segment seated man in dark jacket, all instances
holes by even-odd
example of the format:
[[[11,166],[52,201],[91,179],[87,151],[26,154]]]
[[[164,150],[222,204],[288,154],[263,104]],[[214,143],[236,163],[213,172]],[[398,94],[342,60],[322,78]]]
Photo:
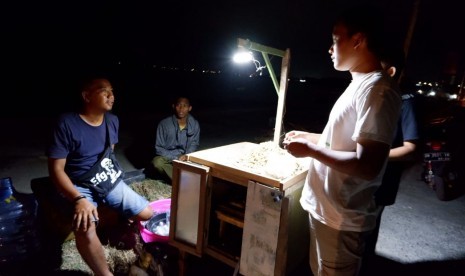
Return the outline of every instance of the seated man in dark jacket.
[[[172,161],[176,159],[183,161],[187,160],[186,154],[196,151],[199,145],[200,129],[198,121],[189,113],[192,109],[189,99],[185,97],[178,97],[172,106],[173,108],[174,114],[160,121],[157,127],[155,149],[156,156],[153,158],[152,163],[156,172],[166,179],[171,179],[173,170]]]

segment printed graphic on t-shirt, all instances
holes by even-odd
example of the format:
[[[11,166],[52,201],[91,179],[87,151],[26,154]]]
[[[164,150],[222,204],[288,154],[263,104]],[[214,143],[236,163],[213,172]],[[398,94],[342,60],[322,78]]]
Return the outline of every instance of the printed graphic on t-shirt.
[[[91,179],[91,183],[95,186],[110,179],[110,182],[113,184],[119,178],[122,173],[122,171],[120,170],[116,171],[113,163],[111,159],[109,158],[105,158],[101,161],[100,165],[104,170],[98,173]]]

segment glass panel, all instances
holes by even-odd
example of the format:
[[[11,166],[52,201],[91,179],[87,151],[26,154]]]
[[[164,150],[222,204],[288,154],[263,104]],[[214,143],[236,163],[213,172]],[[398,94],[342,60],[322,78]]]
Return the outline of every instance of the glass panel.
[[[199,217],[199,206],[201,175],[199,174],[184,170],[181,170],[179,176],[179,186],[176,225],[175,238],[187,242],[193,245],[197,244],[198,227]]]

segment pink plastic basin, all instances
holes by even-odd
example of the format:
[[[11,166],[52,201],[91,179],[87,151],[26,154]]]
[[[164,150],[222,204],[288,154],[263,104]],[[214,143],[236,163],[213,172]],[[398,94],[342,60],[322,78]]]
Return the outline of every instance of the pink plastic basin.
[[[148,243],[155,242],[168,242],[169,238],[169,236],[163,236],[152,232],[145,228],[145,223],[147,222],[139,222],[139,228],[141,236],[144,242]],[[151,206],[154,211],[154,216],[165,213],[170,212],[171,200],[172,199],[162,199],[150,203],[149,205]]]

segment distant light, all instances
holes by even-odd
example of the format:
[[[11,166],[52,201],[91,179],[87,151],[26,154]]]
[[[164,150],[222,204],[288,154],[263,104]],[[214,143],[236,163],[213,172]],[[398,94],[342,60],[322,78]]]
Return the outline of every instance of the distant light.
[[[299,79],[299,82],[304,83],[306,82],[306,79]]]
[[[237,63],[244,63],[249,62],[254,60],[252,52],[241,51],[237,53],[233,56],[233,61]]]
[[[424,91],[420,89],[416,92],[421,95],[425,92]]]
[[[450,96],[449,94],[449,99],[454,100],[458,98],[458,95],[456,94],[451,94]]]
[[[436,92],[434,91],[432,91],[428,93],[427,96],[432,97],[436,96]]]

